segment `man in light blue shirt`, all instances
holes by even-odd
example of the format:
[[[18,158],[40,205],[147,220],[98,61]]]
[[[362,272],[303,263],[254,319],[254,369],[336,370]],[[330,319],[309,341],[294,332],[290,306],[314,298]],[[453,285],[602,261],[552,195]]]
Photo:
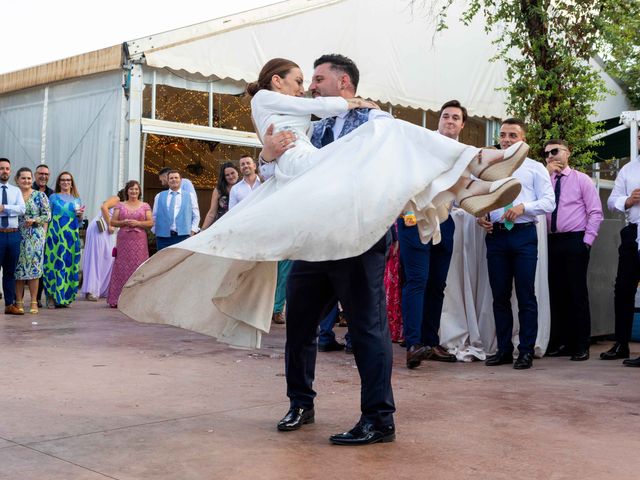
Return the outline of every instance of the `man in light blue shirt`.
[[[15,290],[15,279],[14,274],[19,256],[21,239],[21,235],[18,228],[18,216],[25,214],[25,203],[20,189],[8,183],[11,171],[11,164],[9,159],[0,157],[0,262],[3,271],[2,282],[5,301],[5,314],[21,315],[25,313],[15,303],[16,299]]]

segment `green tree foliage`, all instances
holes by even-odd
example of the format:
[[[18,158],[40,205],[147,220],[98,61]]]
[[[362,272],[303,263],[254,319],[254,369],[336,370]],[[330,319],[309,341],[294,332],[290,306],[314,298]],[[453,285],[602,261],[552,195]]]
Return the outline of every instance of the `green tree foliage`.
[[[611,16],[616,19],[604,25],[603,34],[605,42],[601,55],[605,62],[605,66],[608,72],[622,83],[628,98],[635,109],[640,109],[640,0],[620,0],[611,5],[612,12]]]
[[[578,168],[591,165],[593,153],[590,149],[595,143],[589,139],[601,129],[601,125],[590,121],[596,102],[604,97],[607,89],[590,60],[606,45],[604,32],[624,9],[619,6],[621,2],[638,2],[638,0],[470,0],[462,19],[467,24],[478,14],[484,15],[487,30],[498,34],[496,59],[504,61],[507,67],[507,110],[510,115],[524,119],[528,124],[527,142],[532,146],[532,157],[540,158],[544,141],[553,138],[563,138],[573,146],[572,163]],[[439,28],[446,28],[446,12],[454,0],[444,0],[439,20]],[[427,2],[412,0],[411,6],[426,6]]]

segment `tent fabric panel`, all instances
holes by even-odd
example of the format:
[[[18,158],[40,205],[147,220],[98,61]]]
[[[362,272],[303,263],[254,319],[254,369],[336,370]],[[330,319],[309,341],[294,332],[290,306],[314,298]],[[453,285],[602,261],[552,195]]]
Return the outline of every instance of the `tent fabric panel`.
[[[466,105],[471,115],[504,118],[504,93],[495,89],[504,85],[505,68],[502,62],[489,62],[496,51],[485,31],[483,21],[478,17],[468,28],[456,23],[444,32],[436,33],[434,22],[409,9],[401,2],[389,2],[385,0],[346,0],[297,14],[254,23],[215,35],[207,36],[166,48],[157,48],[145,53],[147,64],[157,68],[167,67],[208,76],[247,81],[255,81],[262,65],[272,57],[289,57],[300,65],[309,80],[314,60],[322,54],[336,52],[343,53],[356,61],[361,72],[359,95],[396,105],[437,111],[443,102],[456,98]],[[449,19],[458,18],[463,6],[454,3]]]
[[[0,75],[0,94],[1,94],[78,77],[115,70],[121,70],[123,57],[122,45],[114,46],[63,59],[53,62],[21,70]]]
[[[89,219],[96,215],[102,202],[118,190],[118,172],[120,153],[120,138],[121,122],[125,121],[121,116],[122,88],[122,77],[120,71],[50,86],[49,95],[47,129],[46,162],[52,169],[52,184],[55,176],[64,170],[70,171],[73,175]]]
[[[41,161],[43,111],[44,101],[44,88],[35,88],[12,94],[0,96],[0,144],[2,148],[0,156],[7,158],[12,162],[14,171],[23,166],[34,168]]]

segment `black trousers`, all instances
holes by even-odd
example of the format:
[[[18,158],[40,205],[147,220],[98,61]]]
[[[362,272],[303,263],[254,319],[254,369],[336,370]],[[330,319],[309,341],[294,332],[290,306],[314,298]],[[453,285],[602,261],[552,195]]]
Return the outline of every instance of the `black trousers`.
[[[571,352],[580,352],[589,348],[590,342],[591,324],[589,300],[587,281],[587,273],[590,256],[589,248],[584,244],[584,231],[548,234],[548,252],[549,264],[548,271],[551,317],[551,332],[549,346],[549,351],[565,345]]]
[[[390,242],[390,235],[388,234],[369,250],[360,256],[334,261],[312,262],[294,261],[287,282],[287,317],[285,359],[285,369],[287,384],[287,392],[292,408],[312,408],[316,394],[312,387],[314,378],[317,352],[317,332],[319,323],[339,300],[349,321],[349,329],[356,363],[361,380],[361,419],[380,427],[393,424],[394,401],[391,384],[392,350],[386,314],[385,295],[383,281],[386,252]]]
[[[633,322],[636,290],[640,279],[640,262],[637,241],[636,243],[637,229],[637,224],[629,224],[620,231],[621,243],[618,250],[619,256],[617,273],[614,290],[615,328],[615,336],[617,342],[626,343],[630,341]]]

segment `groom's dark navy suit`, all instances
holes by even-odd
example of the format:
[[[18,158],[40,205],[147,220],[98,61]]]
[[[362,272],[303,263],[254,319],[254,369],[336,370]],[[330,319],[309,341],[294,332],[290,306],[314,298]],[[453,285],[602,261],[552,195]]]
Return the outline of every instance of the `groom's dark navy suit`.
[[[317,351],[317,329],[319,323],[340,300],[348,321],[356,363],[361,379],[361,419],[378,427],[393,425],[393,413],[395,409],[391,385],[392,350],[387,321],[383,279],[386,253],[390,240],[388,233],[367,251],[359,256],[340,260],[315,262],[294,261],[287,282],[287,338],[285,352],[287,392],[292,408],[312,408],[316,393],[311,386],[314,379]],[[330,118],[316,123],[311,141],[317,148],[333,140],[332,129],[336,119]],[[364,108],[349,111],[339,137],[343,136],[369,120],[369,111]],[[340,182],[340,172],[336,172],[336,180]]]

